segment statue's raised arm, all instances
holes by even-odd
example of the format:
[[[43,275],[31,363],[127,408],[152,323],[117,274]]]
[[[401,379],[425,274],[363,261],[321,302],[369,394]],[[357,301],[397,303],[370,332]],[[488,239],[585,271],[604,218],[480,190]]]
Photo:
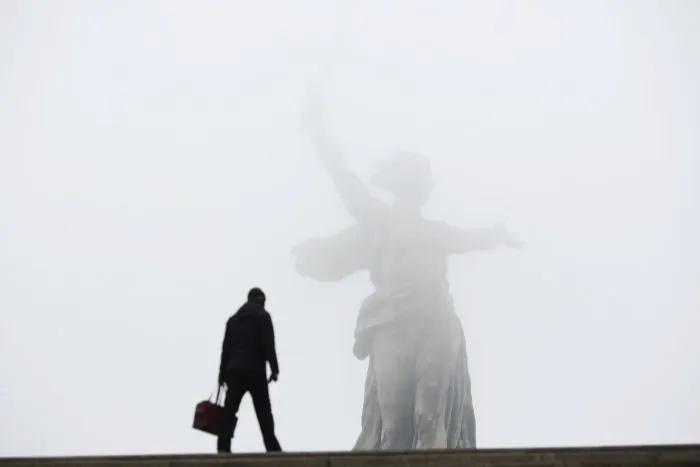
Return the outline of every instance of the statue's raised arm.
[[[323,125],[321,96],[319,90],[312,87],[309,92],[302,117],[302,123],[310,138],[316,152],[323,166],[330,176],[343,203],[350,215],[360,223],[366,225],[374,224],[380,219],[385,208],[382,202],[371,196],[366,187],[357,175],[350,170],[341,151],[333,141]]]

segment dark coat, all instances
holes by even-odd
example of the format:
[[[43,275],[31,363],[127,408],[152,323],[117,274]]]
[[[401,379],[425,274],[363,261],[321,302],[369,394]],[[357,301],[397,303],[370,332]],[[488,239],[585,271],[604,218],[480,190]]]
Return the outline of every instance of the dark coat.
[[[277,359],[273,324],[270,315],[261,304],[249,301],[242,306],[227,322],[222,348],[220,368],[220,377],[229,371],[244,370],[258,371],[266,375],[266,366],[268,362],[272,373],[280,373]]]

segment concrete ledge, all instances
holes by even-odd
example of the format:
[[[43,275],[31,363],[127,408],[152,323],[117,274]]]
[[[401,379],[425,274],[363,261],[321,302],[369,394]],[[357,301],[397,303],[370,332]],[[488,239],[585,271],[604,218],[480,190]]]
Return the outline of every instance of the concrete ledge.
[[[224,467],[634,467],[658,466],[669,467],[700,467],[700,445],[668,445],[664,446],[646,446],[579,448],[498,449],[491,450],[457,451],[356,452],[295,453],[269,454],[197,455],[90,457],[39,458],[12,458],[0,459],[0,467]]]

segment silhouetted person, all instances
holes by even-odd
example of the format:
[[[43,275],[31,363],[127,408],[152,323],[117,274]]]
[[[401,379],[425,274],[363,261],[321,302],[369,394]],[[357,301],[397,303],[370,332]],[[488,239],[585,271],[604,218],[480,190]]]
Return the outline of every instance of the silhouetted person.
[[[227,389],[224,408],[224,417],[218,439],[217,448],[218,453],[231,453],[231,443],[237,421],[236,415],[245,392],[250,392],[267,452],[282,450],[274,432],[274,423],[268,389],[268,383],[278,379],[279,370],[276,352],[273,324],[270,315],[265,309],[265,294],[258,288],[254,288],[249,291],[247,301],[227,322],[221,357],[219,373],[219,384],[226,385]],[[268,380],[266,367],[269,362],[271,374]]]

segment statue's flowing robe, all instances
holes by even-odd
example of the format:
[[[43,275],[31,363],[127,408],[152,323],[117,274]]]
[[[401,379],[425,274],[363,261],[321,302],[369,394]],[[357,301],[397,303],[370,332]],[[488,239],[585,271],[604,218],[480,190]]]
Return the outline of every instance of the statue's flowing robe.
[[[373,240],[371,232],[359,226],[352,226],[328,238],[308,240],[298,252],[297,269],[300,274],[321,281],[338,281],[359,270],[370,269],[373,258]],[[383,326],[391,326],[397,312],[401,314],[403,306],[393,296],[381,297],[380,290],[366,299],[360,311],[355,332],[354,354],[361,360],[369,356],[369,364],[365,386],[365,393],[362,414],[362,429],[355,445],[354,450],[380,450],[382,427],[376,381],[370,344],[374,331]],[[475,432],[475,421],[464,333],[452,306],[452,299],[436,301],[432,306],[438,308],[424,311],[454,315],[450,321],[453,328],[449,338],[454,339],[458,352],[450,379],[440,383],[448,385],[445,420],[447,437],[447,448],[458,448],[467,449],[476,447]],[[407,426],[406,439],[413,439],[412,443],[404,448],[416,448],[417,434],[413,426]],[[383,299],[394,301],[393,306],[381,308],[375,304]],[[382,313],[389,308],[390,313]]]

